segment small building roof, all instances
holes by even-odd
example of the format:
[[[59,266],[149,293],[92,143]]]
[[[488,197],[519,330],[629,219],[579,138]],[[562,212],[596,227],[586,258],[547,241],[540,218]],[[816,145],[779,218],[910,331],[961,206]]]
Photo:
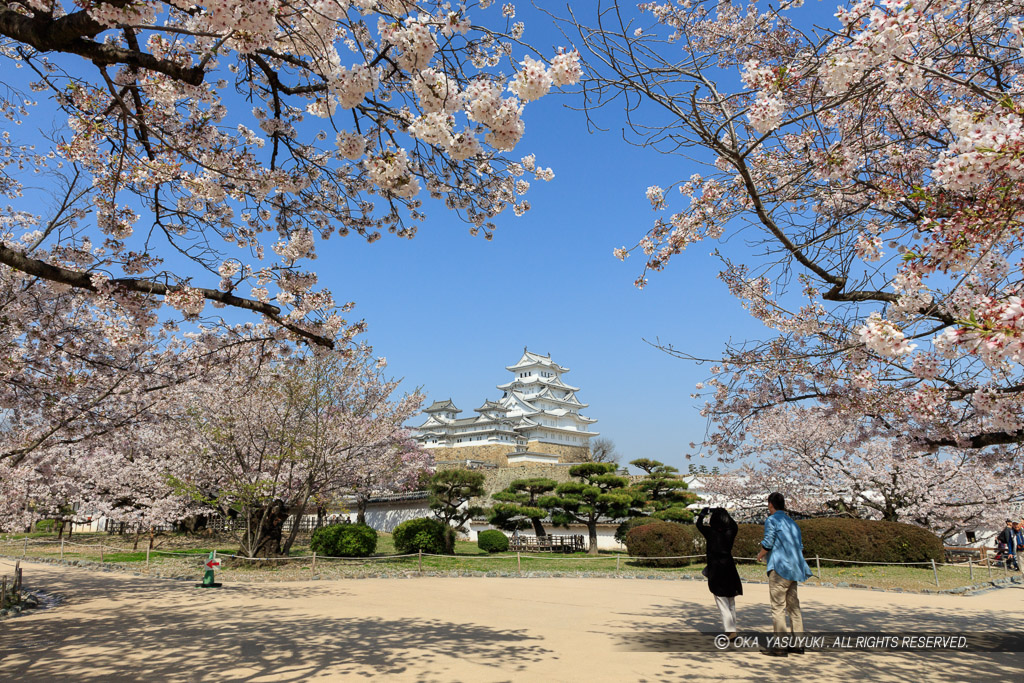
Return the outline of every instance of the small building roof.
[[[485,413],[486,412],[508,412],[508,409],[500,403],[490,400],[486,400],[481,406],[475,409],[475,412]]]
[[[459,413],[463,412],[456,407],[450,398],[444,401],[436,401],[427,408],[422,411],[428,413],[439,412],[450,412]]]

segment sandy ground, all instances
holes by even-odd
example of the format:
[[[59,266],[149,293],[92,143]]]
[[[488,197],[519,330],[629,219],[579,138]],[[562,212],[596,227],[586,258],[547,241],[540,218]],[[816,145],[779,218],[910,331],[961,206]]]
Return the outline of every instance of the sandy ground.
[[[630,651],[629,644],[656,633],[716,632],[721,622],[704,584],[682,581],[605,579],[413,578],[226,585],[223,589],[198,589],[189,583],[26,563],[25,586],[62,594],[63,605],[0,622],[0,681],[254,681],[359,680],[410,681],[677,681],[681,680],[904,681],[1023,680],[1024,653],[886,652],[816,652],[773,659],[754,652],[682,652]],[[1016,632],[1024,631],[1024,587],[1012,587],[971,597],[902,594],[807,587],[800,588],[807,629],[837,631],[953,631]],[[737,602],[741,629],[771,630],[766,585],[749,585]]]

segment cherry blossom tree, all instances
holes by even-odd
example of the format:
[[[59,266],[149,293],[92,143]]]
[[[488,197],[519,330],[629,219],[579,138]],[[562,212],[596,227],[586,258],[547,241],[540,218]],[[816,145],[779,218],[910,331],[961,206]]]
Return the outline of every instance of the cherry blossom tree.
[[[201,2],[138,0],[15,0],[0,3],[0,58],[6,68],[0,102],[0,193],[7,203],[0,213],[0,409],[6,424],[0,455],[13,480],[41,468],[65,446],[88,449],[88,441],[148,421],[161,392],[218,372],[240,346],[256,342],[267,360],[286,352],[288,339],[353,354],[353,340],[365,324],[345,319],[351,307],[320,287],[310,264],[325,239],[352,233],[373,242],[386,232],[411,238],[425,217],[425,201],[443,205],[469,222],[471,232],[492,236],[494,217],[509,207],[522,214],[531,181],[554,177],[533,155],[511,155],[524,130],[524,105],[580,77],[578,54],[571,49],[544,55],[520,40],[525,29],[511,4],[492,9],[490,0],[458,7],[436,0],[212,0]],[[217,308],[255,313],[255,324],[228,325]]]
[[[456,8],[439,0],[209,0],[205,2],[138,0],[15,0],[0,3],[0,54],[9,70],[20,69],[24,79],[10,78],[0,105],[6,116],[1,192],[13,202],[0,217],[0,262],[4,268],[70,288],[98,302],[131,294],[161,301],[184,317],[199,318],[208,303],[251,311],[296,339],[329,347],[348,341],[363,328],[341,317],[349,309],[321,288],[307,262],[316,258],[318,242],[353,232],[372,242],[386,232],[412,238],[424,216],[424,199],[441,201],[489,238],[495,216],[507,208],[525,212],[529,177],[550,180],[553,171],[538,165],[534,156],[510,157],[524,130],[523,107],[556,87],[574,83],[581,74],[576,51],[542,55],[520,40],[524,29],[511,4],[489,10],[490,0]],[[39,212],[39,193],[26,186],[26,177],[41,171],[50,175],[56,208],[48,214]],[[33,134],[42,144],[29,144],[14,131],[31,120],[57,119],[60,129]],[[469,11],[493,26],[472,23]]]
[[[365,514],[367,503],[372,496],[405,492],[416,489],[422,476],[433,472],[433,456],[416,442],[407,430],[399,430],[391,438],[348,450],[337,485],[333,490],[334,494],[349,492],[356,501],[357,523],[366,524]]]
[[[403,422],[416,413],[423,400],[419,393],[393,398],[398,382],[383,378],[384,360],[373,358],[371,348],[362,345],[351,358],[333,351],[257,366],[239,362],[216,383],[203,382],[187,388],[192,394],[183,424],[165,423],[179,434],[185,429],[185,440],[168,439],[175,451],[184,448],[193,461],[174,478],[179,489],[239,520],[241,553],[249,557],[288,554],[299,526],[293,523],[290,536],[283,539],[283,527],[290,514],[298,521],[311,504],[338,499],[352,488],[354,472],[373,471],[383,486],[403,487],[411,476],[404,467],[389,467],[394,450],[411,457]],[[404,464],[421,465],[417,457],[398,458]],[[388,471],[394,478],[386,484],[382,479]]]
[[[805,514],[837,514],[918,524],[945,538],[962,530],[998,526],[1019,477],[1002,462],[988,462],[964,450],[942,449],[936,452],[921,452],[900,448],[896,439],[875,437],[873,429],[861,429],[857,423],[822,408],[791,408],[768,409],[749,422],[746,441],[740,451],[726,459],[736,469],[704,480],[706,490],[738,511],[763,512],[769,493],[780,490],[786,495],[787,508]]]
[[[652,228],[633,245],[615,250],[618,258],[641,255],[640,288],[688,248],[706,240],[721,240],[722,282],[774,336],[730,345],[700,389],[712,428],[706,443],[711,453],[728,454],[745,441],[747,421],[770,407],[790,403],[825,406],[836,415],[869,418],[879,435],[898,438],[897,450],[970,449],[1014,456],[1024,438],[1021,364],[1024,360],[1024,308],[1021,303],[1024,109],[1020,96],[1023,3],[1018,0],[928,1],[857,0],[840,6],[833,21],[815,27],[799,0],[770,5],[704,1],[640,3],[639,11],[603,0],[595,22],[577,21],[587,67],[590,116],[600,117],[600,107],[625,103],[631,141],[680,159],[679,173],[650,186],[646,195],[656,215]],[[683,343],[666,350],[693,360]]]

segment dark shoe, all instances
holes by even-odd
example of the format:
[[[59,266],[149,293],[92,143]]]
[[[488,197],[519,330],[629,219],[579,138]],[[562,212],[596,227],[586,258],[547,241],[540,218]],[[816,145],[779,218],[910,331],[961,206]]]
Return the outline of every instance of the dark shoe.
[[[805,647],[789,647],[785,650],[791,654],[798,654],[802,655],[805,654]]]
[[[769,648],[762,648],[758,651],[764,655],[778,657],[787,657],[789,653],[785,650],[781,649]]]

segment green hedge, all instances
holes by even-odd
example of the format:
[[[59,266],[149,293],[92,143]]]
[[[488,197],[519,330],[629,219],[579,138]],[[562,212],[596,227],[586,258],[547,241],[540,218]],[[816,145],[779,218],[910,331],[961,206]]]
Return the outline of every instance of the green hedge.
[[[446,546],[445,541],[447,535],[454,536],[454,530],[436,519],[430,518],[418,518],[403,522],[394,528],[392,534],[395,547],[398,552],[403,554],[419,552],[420,551],[435,554],[444,554]]]
[[[913,525],[895,522],[842,518],[817,518],[798,521],[803,540],[805,557],[812,558],[816,556],[841,560],[890,563],[944,561],[943,541],[929,531]]]
[[[797,521],[803,540],[804,554],[812,563],[815,556],[840,560],[888,563],[942,561],[944,557],[942,540],[927,530],[910,524],[845,518],[818,518]],[[642,560],[646,557],[679,556],[706,553],[705,540],[694,525],[655,521],[635,526],[626,533],[626,543],[629,554],[649,566],[675,567],[702,562],[702,559],[672,560]],[[732,555],[736,558],[757,558],[763,537],[763,524],[739,524]]]
[[[739,524],[737,535],[733,548],[733,558],[756,558],[761,548],[761,542],[763,538],[764,526],[759,524]]]
[[[373,554],[376,548],[378,538],[375,530],[365,525],[355,524],[332,524],[315,530],[311,536],[310,549],[318,554],[334,557],[365,557]]]
[[[479,548],[489,553],[506,552],[509,548],[509,539],[502,531],[493,529],[479,532],[477,544]]]
[[[701,555],[705,552],[703,538],[693,525],[686,525],[678,523],[657,521],[652,523],[634,527],[626,535],[626,544],[630,556],[638,558],[643,565],[662,567],[679,567],[702,561],[702,558],[673,559],[642,559],[671,556]]]

